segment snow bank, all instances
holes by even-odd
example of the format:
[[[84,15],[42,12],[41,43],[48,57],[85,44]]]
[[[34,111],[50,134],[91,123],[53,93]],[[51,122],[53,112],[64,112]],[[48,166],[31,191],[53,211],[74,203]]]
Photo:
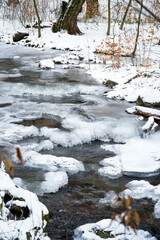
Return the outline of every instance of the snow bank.
[[[48,222],[48,217],[49,213],[46,207],[41,203],[39,201],[36,194],[23,189],[14,184],[9,175],[4,172],[0,170],[0,202],[1,206],[0,217],[0,239],[18,239],[23,240],[30,236],[31,238],[49,240],[45,233],[43,232]],[[18,212],[21,212],[19,217]],[[4,200],[5,197],[5,202]],[[17,217],[16,215],[17,212]]]
[[[104,219],[96,223],[86,224],[79,227],[75,229],[73,239],[76,240],[100,240],[105,238],[98,235],[98,233],[108,233],[108,239],[119,240],[125,240],[123,239],[132,240],[146,240],[144,239],[156,240],[156,238],[151,236],[149,232],[141,230],[137,230],[135,231],[129,227],[130,228],[127,228],[122,224],[116,221],[112,221],[111,219]]]
[[[120,83],[122,82],[119,76],[118,78],[119,84],[114,87],[113,91],[110,91],[105,95],[109,98],[124,99],[130,102],[136,102],[136,101],[139,96],[142,98],[143,102],[154,104],[159,103],[160,99],[160,94],[159,90],[160,82],[160,78],[158,77],[157,79],[157,75],[159,76],[160,74],[160,72],[157,66],[155,66],[154,70],[154,72],[156,68],[156,73],[155,75],[152,69],[150,71],[150,76],[149,74],[147,78],[147,75],[143,76],[143,74],[137,77],[130,81],[129,82],[130,79],[128,77],[128,82],[124,81],[126,82]],[[123,71],[123,68],[119,68],[121,69],[116,71]]]
[[[104,167],[99,169],[99,173],[102,175],[112,178],[119,178],[122,170],[125,175],[143,177],[149,177],[153,175],[157,175],[159,173],[160,167],[160,154],[159,145],[160,133],[158,133],[158,132],[153,135],[145,139],[142,139],[138,137],[132,138],[126,141],[126,144],[122,144],[114,145],[112,149],[106,145],[103,145],[103,149],[106,149],[108,152],[108,149],[114,150],[114,152],[118,154],[117,156],[108,158],[100,162]]]

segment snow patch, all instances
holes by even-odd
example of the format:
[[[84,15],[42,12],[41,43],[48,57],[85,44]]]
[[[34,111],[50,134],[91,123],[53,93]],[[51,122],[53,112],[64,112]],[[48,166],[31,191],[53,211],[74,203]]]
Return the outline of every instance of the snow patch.
[[[46,60],[41,60],[39,63],[39,67],[43,69],[54,69],[55,68],[54,63],[52,59],[44,59]]]
[[[74,174],[79,172],[80,171],[84,171],[84,167],[82,163],[79,161],[73,158],[65,157],[58,157],[51,155],[43,155],[34,151],[28,151],[23,154],[24,159],[27,165],[32,166],[40,167],[44,169],[45,168],[55,172],[55,171],[59,170],[68,172],[70,174]]]
[[[107,239],[120,240],[126,239],[131,240],[146,240],[144,239],[156,240],[156,238],[151,236],[151,235],[149,232],[141,230],[137,230],[135,231],[129,227],[127,228],[122,224],[116,221],[112,221],[111,219],[104,219],[96,223],[90,223],[83,225],[79,227],[74,230],[74,237],[73,235],[74,240],[97,240],[101,240],[105,239],[101,237],[96,234],[97,231],[100,231],[104,233],[107,232],[111,235],[111,236],[112,237]]]
[[[158,174],[160,169],[160,154],[159,145],[160,133],[158,132],[153,135],[152,135],[145,139],[140,139],[142,138],[136,137],[132,138],[126,141],[126,144],[122,144],[114,145],[114,152],[118,154],[118,156],[106,159],[100,162],[103,166],[104,164],[104,168],[99,169],[99,173],[106,176],[111,177],[116,177],[116,172],[118,178],[120,175],[120,169],[123,170],[123,171],[125,175],[134,176],[139,176],[143,177],[143,176],[147,177]],[[108,145],[103,145],[103,149],[106,149],[108,152]]]
[[[60,171],[56,171],[58,172],[49,172],[45,174],[45,182],[44,180],[41,184],[41,188],[44,193],[53,193],[57,192],[60,188],[67,184],[68,184],[68,177],[66,173],[67,172]]]

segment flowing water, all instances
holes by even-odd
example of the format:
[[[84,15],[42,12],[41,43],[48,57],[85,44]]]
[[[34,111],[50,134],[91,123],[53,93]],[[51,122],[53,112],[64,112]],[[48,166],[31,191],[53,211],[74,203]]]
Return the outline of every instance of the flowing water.
[[[46,127],[49,129],[57,128],[60,134],[60,138],[53,149],[45,150],[41,150],[40,154],[47,154],[62,157],[72,157],[84,163],[85,171],[69,175],[69,183],[56,193],[41,193],[41,183],[47,170],[42,168],[22,165],[15,163],[15,177],[21,178],[24,183],[24,187],[38,194],[41,200],[48,208],[50,212],[50,224],[48,228],[49,236],[53,239],[72,239],[73,231],[75,227],[88,222],[95,222],[104,218],[111,217],[113,213],[112,207],[107,207],[99,203],[99,200],[104,197],[106,192],[113,190],[118,194],[122,189],[121,179],[113,180],[99,175],[100,161],[107,157],[114,156],[113,153],[105,151],[100,147],[106,140],[105,124],[109,123],[109,131],[110,140],[113,144],[115,139],[123,142],[123,136],[117,138],[115,128],[119,130],[125,125],[124,135],[129,136],[137,134],[133,129],[137,127],[137,122],[134,116],[129,116],[125,113],[125,109],[132,105],[123,101],[118,101],[108,100],[103,94],[107,89],[81,70],[72,68],[68,69],[63,69],[61,65],[52,70],[45,70],[39,69],[38,61],[42,59],[53,58],[61,53],[58,51],[47,50],[43,52],[36,49],[7,45],[0,43],[0,117],[2,126],[0,133],[4,133],[7,122],[12,122],[13,126],[35,126],[37,130]],[[158,223],[152,219],[152,214],[154,205],[150,202],[145,200],[141,202],[141,206],[135,201],[134,206],[139,208],[143,222],[141,226],[159,237]],[[6,144],[12,152],[12,147],[17,144],[23,147],[29,145],[39,144],[45,137],[33,135],[23,137],[20,131],[18,135],[7,135],[8,142],[1,141],[1,150]],[[78,134],[73,140],[71,135],[72,129],[72,125],[81,131],[81,138]],[[155,177],[149,179],[152,184],[158,184],[159,177]],[[94,137],[93,131],[96,128],[100,130],[99,137]],[[130,177],[125,177],[126,183],[134,179]],[[63,124],[64,120],[69,121],[69,127]],[[95,123],[94,128],[89,128],[91,123]],[[87,127],[82,126],[85,121]],[[105,135],[101,129],[101,122]],[[122,209],[113,210],[118,212]]]

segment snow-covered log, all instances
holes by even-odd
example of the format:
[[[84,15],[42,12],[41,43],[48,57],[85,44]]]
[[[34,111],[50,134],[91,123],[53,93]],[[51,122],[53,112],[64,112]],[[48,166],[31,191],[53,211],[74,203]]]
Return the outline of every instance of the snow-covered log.
[[[160,120],[160,110],[150,108],[138,106],[135,106],[131,108],[127,108],[126,111],[127,113],[136,115],[140,115],[146,117],[151,117],[151,116],[155,119]]]
[[[143,132],[147,133],[148,132],[151,130],[154,124],[154,116],[153,118],[152,116],[148,118],[148,120],[142,128]]]

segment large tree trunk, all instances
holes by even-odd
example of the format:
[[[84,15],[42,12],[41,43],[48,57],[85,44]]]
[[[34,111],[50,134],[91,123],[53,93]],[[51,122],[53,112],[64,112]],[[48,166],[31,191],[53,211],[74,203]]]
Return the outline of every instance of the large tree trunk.
[[[53,32],[55,32],[59,31],[62,29],[67,30],[68,33],[74,35],[78,34],[82,34],[82,33],[79,29],[77,23],[77,19],[78,15],[82,10],[82,6],[85,1],[86,0],[71,0],[67,3],[67,5],[65,1],[62,1],[61,13],[60,14],[56,24],[52,26],[54,27],[52,28]]]
[[[98,0],[86,0],[86,19],[90,19],[95,17],[96,16],[100,16],[99,7],[99,5]]]

